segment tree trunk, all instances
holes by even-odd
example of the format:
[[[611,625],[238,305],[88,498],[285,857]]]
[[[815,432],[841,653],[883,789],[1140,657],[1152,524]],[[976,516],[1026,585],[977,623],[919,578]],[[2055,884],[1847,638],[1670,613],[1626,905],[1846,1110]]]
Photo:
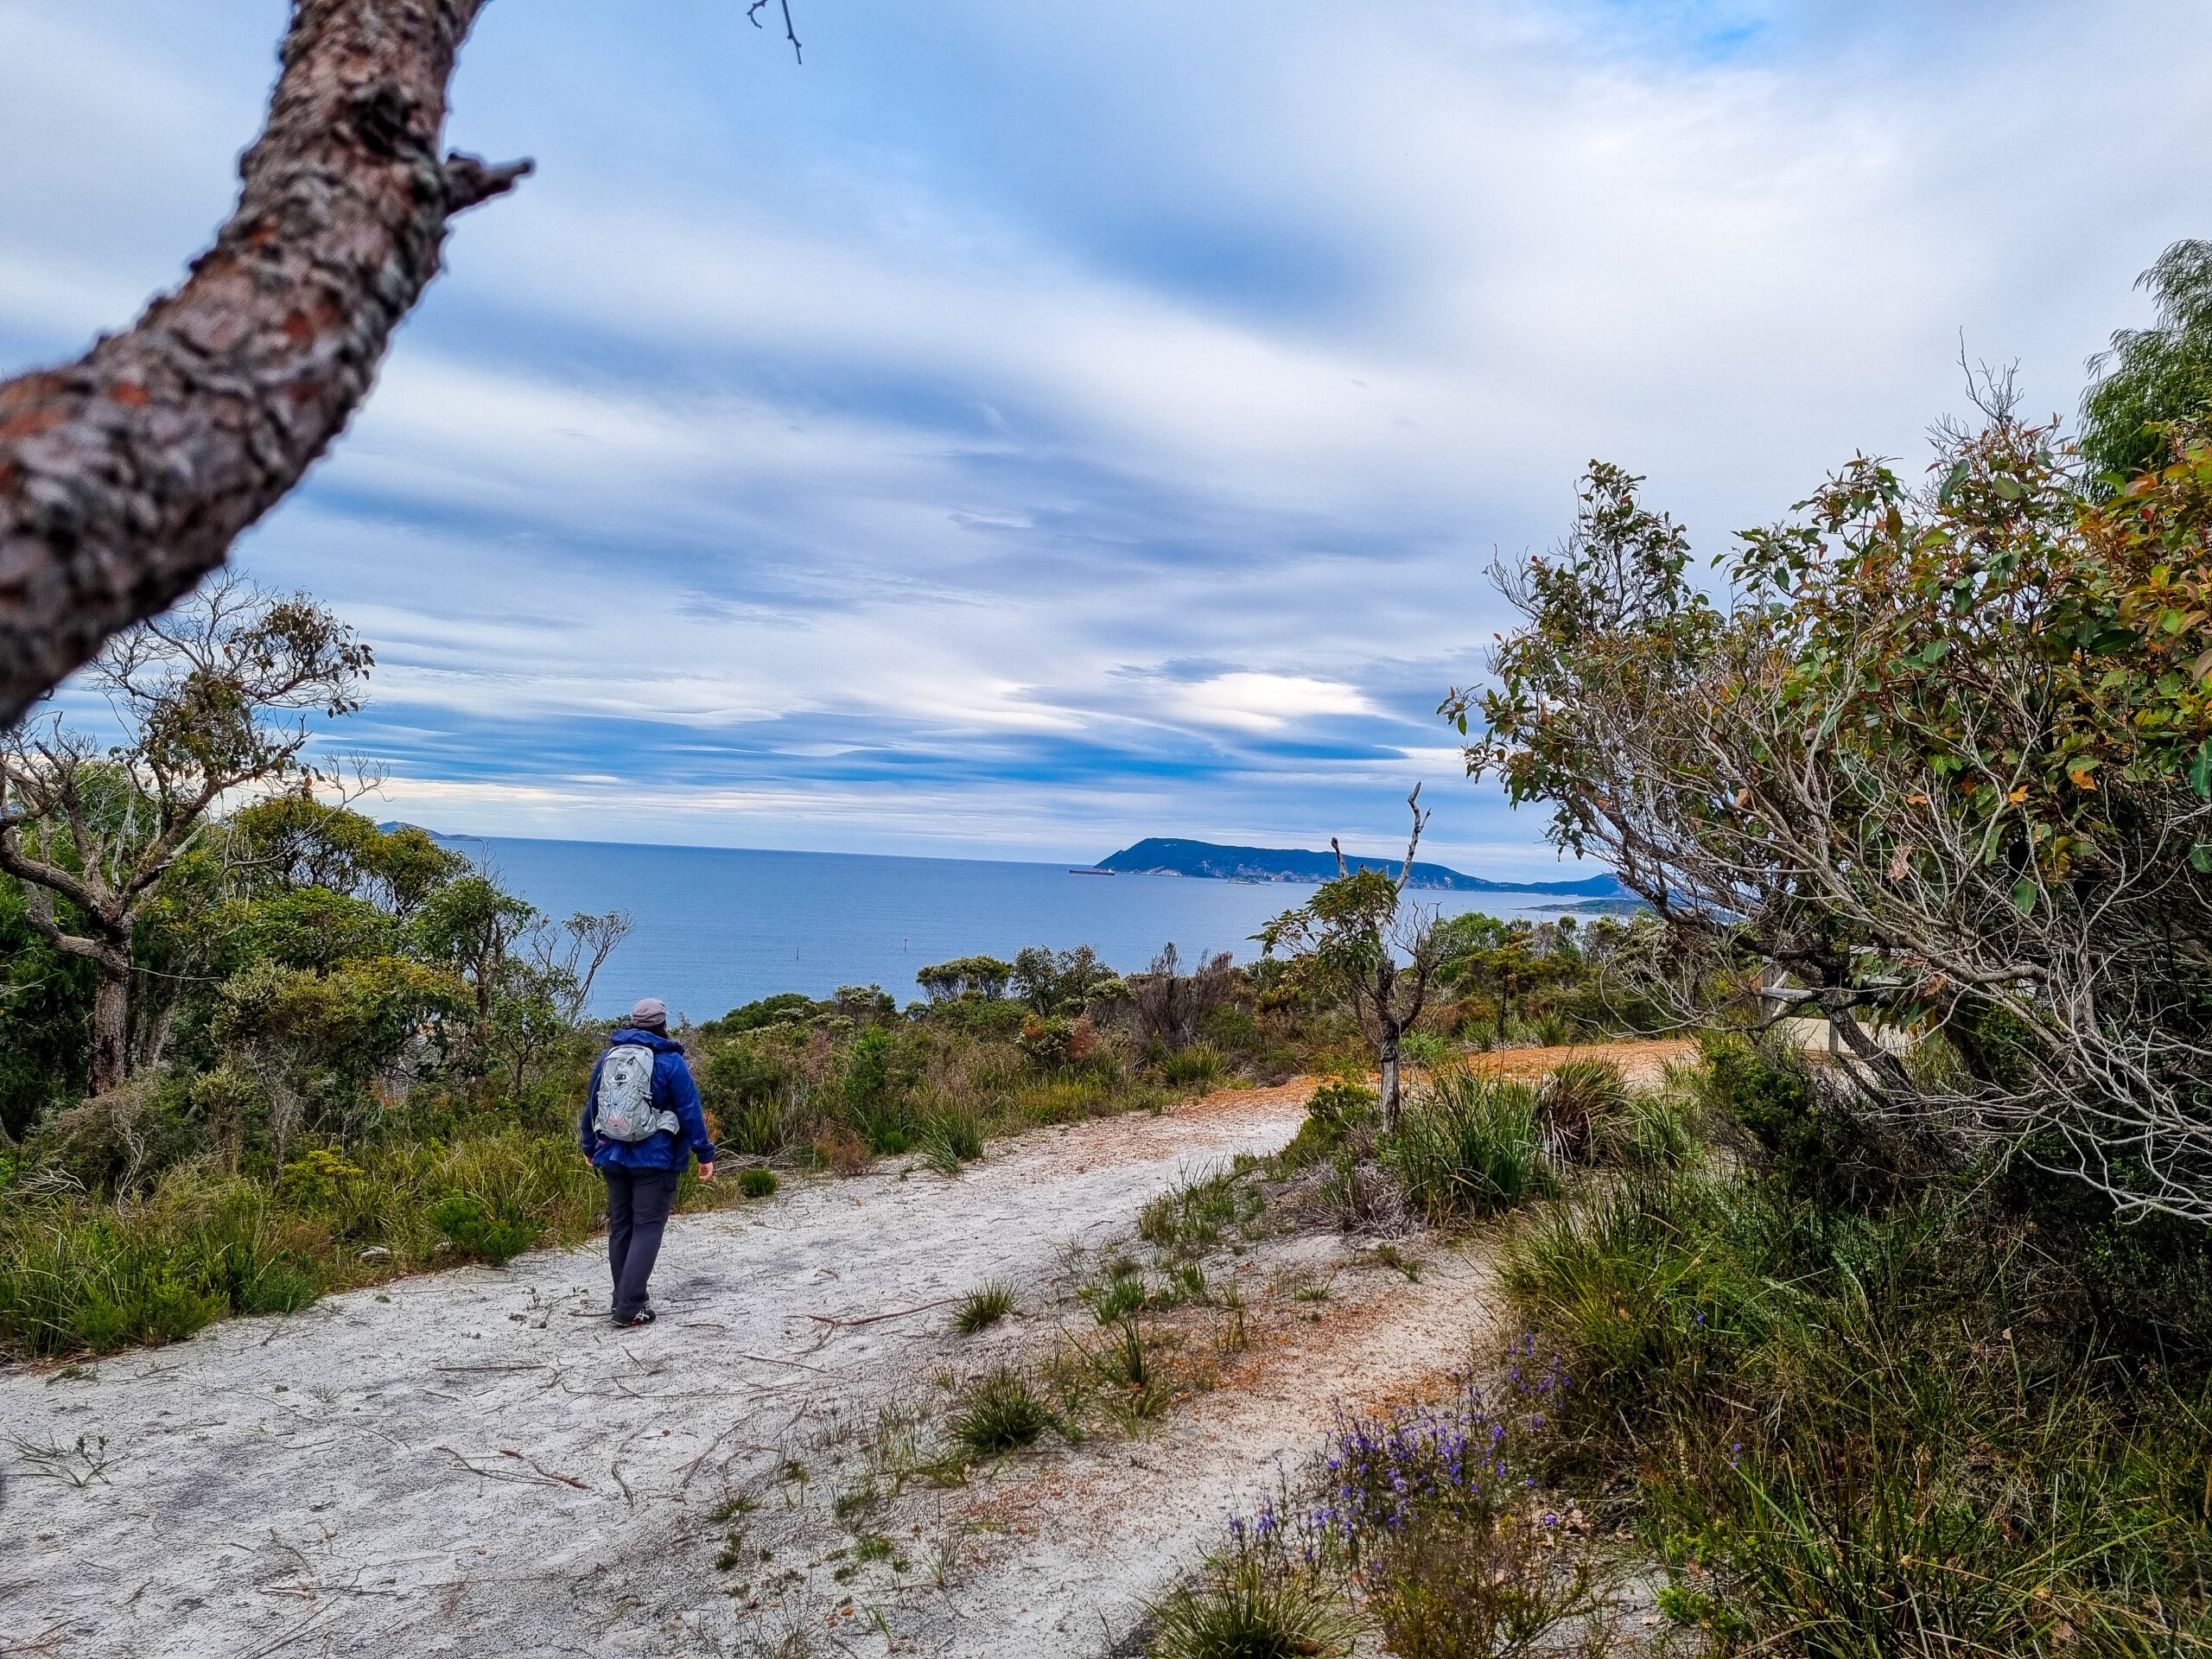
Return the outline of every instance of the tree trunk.
[[[1379,1046],[1381,1106],[1387,1133],[1395,1136],[1399,1128],[1401,1098],[1401,1032],[1394,1026],[1385,1023]]]
[[[118,971],[114,963],[103,961],[93,1001],[88,1084],[91,1095],[103,1095],[124,1084],[129,1074],[128,1033],[129,1026],[130,976],[127,965]]]
[[[264,130],[241,161],[242,189],[234,213],[176,293],[156,300],[129,332],[103,339],[77,363],[0,383],[0,727],[5,727],[120,629],[162,610],[225,559],[233,541],[298,483],[367,393],[392,331],[436,273],[450,217],[513,186],[529,163],[492,168],[468,156],[437,156],[455,55],[486,0],[296,0]]]

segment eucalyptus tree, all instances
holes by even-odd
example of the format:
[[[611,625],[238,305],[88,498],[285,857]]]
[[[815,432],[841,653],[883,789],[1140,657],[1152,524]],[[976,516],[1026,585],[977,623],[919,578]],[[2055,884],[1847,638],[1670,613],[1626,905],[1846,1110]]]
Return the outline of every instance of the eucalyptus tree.
[[[1643,505],[1634,476],[1593,464],[1573,535],[1560,550],[1497,573],[1524,620],[1493,652],[1490,688],[1452,694],[1444,710],[1467,734],[1470,772],[1501,778],[1515,801],[1548,804],[1556,844],[1603,857],[1669,927],[1691,985],[1734,981],[1748,1006],[1814,1007],[1841,1040],[1844,1077],[1909,1155],[2024,1157],[2086,1179],[2126,1208],[2212,1220],[2212,432],[2171,432],[2169,461],[2099,501],[2054,429],[2022,422],[1999,386],[1979,427],[1942,431],[1925,484],[1910,486],[1888,464],[1861,457],[1834,475],[1787,521],[1744,536],[1712,590],[1691,578],[1681,527]],[[1955,1065],[1907,1064],[1892,1034],[1931,1033]]]
[[[95,1094],[114,1088],[147,1052],[132,1046],[133,938],[171,871],[200,838],[219,806],[243,792],[311,789],[321,776],[305,756],[317,720],[357,710],[373,658],[369,647],[327,610],[303,596],[274,596],[226,575],[167,617],[140,624],[110,640],[80,678],[86,690],[105,699],[121,740],[105,743],[52,713],[0,734],[0,870],[22,883],[27,922],[54,950],[92,963],[99,976],[92,1006],[88,1082]]]
[[[1443,957],[1435,914],[1404,901],[1419,842],[1430,816],[1420,807],[1418,785],[1407,798],[1413,823],[1404,861],[1395,876],[1379,867],[1351,868],[1336,838],[1331,838],[1340,875],[1320,887],[1307,904],[1278,916],[1255,935],[1268,957],[1281,950],[1309,957],[1317,986],[1338,995],[1351,1007],[1376,1054],[1380,1075],[1380,1104],[1389,1132],[1396,1132],[1402,1108],[1402,1041],[1425,1010]]]
[[[2094,378],[2082,399],[2081,453],[2105,479],[2117,483],[2165,461],[2169,443],[2162,429],[2166,423],[2203,417],[2212,408],[2212,242],[2186,239],[2169,246],[2137,283],[2153,296],[2157,313],[2152,327],[2115,332],[2107,348],[2089,363]]]

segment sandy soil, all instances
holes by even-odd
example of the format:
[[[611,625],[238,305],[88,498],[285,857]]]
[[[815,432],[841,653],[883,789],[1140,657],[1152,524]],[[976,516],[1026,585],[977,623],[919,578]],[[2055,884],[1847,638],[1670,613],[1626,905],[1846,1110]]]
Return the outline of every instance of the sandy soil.
[[[1533,1081],[1567,1060],[1580,1058],[1604,1059],[1618,1065],[1631,1084],[1651,1085],[1660,1083],[1669,1064],[1695,1062],[1699,1052],[1696,1042],[1685,1039],[1656,1039],[1595,1045],[1500,1050],[1468,1056],[1470,1066],[1505,1077]]]
[[[1139,1206],[1213,1160],[1276,1147],[1295,1129],[1310,1084],[1224,1093],[1158,1117],[1127,1117],[1015,1138],[955,1179],[914,1169],[810,1183],[767,1203],[672,1223],[655,1284],[661,1323],[639,1332],[606,1325],[603,1259],[594,1249],[548,1253],[334,1297],[295,1317],[229,1322],[188,1343],[73,1369],[0,1372],[0,1654],[267,1659],[275,1655],[1100,1654],[1123,1638],[1143,1605],[1313,1446],[1337,1400],[1408,1392],[1465,1358],[1486,1303],[1481,1250],[1427,1254],[1420,1281],[1357,1260],[1351,1241],[1306,1237],[1258,1247],[1239,1264],[1255,1287],[1288,1268],[1332,1285],[1321,1305],[1257,1296],[1251,1346],[1223,1363],[1221,1383],[1131,1439],[1115,1433],[1013,1459],[957,1488],[918,1483],[858,1517],[836,1502],[901,1435],[921,1436],[957,1375],[1048,1340],[1072,1261],[1128,1236]],[[951,1336],[946,1304],[995,1277],[1022,1287],[1025,1317],[983,1339]],[[892,1558],[860,1563],[846,1525],[892,1538]]]

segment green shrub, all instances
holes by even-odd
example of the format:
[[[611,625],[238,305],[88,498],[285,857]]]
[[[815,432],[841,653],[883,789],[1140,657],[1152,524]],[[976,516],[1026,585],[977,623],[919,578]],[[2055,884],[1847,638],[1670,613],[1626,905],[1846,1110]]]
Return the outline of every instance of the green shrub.
[[[1564,1015],[1556,1012],[1546,1012],[1536,1016],[1529,1022],[1529,1030],[1539,1045],[1547,1047],[1557,1047],[1566,1045],[1573,1034],[1572,1022]]]
[[[1408,1065],[1426,1068],[1442,1064],[1453,1052],[1453,1046],[1445,1038],[1436,1033],[1424,1031],[1414,1031],[1404,1033],[1401,1046],[1402,1058]]]
[[[992,1280],[963,1300],[951,1319],[953,1329],[960,1335],[974,1335],[1003,1320],[1015,1310],[1016,1293],[1010,1282]]]
[[[1026,1376],[1012,1369],[1001,1369],[970,1382],[949,1422],[954,1443],[965,1452],[978,1456],[996,1456],[1031,1445],[1055,1423],[1054,1414],[1039,1397]]]
[[[1464,1213],[1482,1216],[1553,1192],[1555,1184],[1544,1158],[1534,1094],[1526,1085],[1458,1070],[1441,1075],[1412,1095],[1403,1111],[1400,1128],[1383,1147],[1383,1159],[1416,1211],[1435,1221]]]
[[[1700,1143],[1693,1125],[1691,1103],[1680,1094],[1666,1090],[1640,1090],[1630,1095],[1620,1114],[1598,1126],[1597,1152],[1630,1167],[1653,1171],[1683,1168],[1695,1160]]]
[[[266,1191],[245,1181],[208,1182],[189,1177],[166,1181],[149,1205],[126,1212],[86,1200],[26,1205],[0,1223],[0,1342],[16,1351],[43,1355],[179,1340],[226,1315],[291,1312],[312,1303],[322,1290],[314,1256],[327,1236],[286,1221],[275,1211]]]
[[[1141,1309],[1148,1298],[1144,1279],[1133,1270],[1115,1274],[1103,1283],[1087,1287],[1080,1294],[1090,1305],[1097,1322],[1103,1325],[1115,1325]]]
[[[1306,1116],[1280,1156],[1286,1168],[1303,1168],[1331,1158],[1353,1137],[1372,1128],[1377,1097],[1374,1090],[1338,1077],[1319,1084],[1308,1102]]]
[[[344,1188],[365,1178],[365,1171],[337,1153],[323,1148],[313,1148],[280,1169],[276,1184],[277,1196],[289,1203],[307,1209],[327,1210],[335,1206]]]
[[[1235,1165],[1220,1165],[1196,1174],[1179,1186],[1147,1202],[1138,1212],[1138,1236],[1169,1255],[1199,1254],[1220,1243],[1226,1232],[1255,1222],[1264,1211],[1264,1198]]]
[[[919,1116],[914,1136],[914,1147],[933,1168],[945,1174],[956,1173],[962,1164],[982,1157],[983,1147],[982,1130],[974,1115],[947,1102]]]
[[[1541,1080],[1536,1091],[1535,1104],[1548,1155],[1556,1162],[1586,1161],[1592,1155],[1604,1127],[1626,1112],[1630,1095],[1624,1077],[1617,1064],[1599,1058],[1575,1058],[1559,1064]]]
[[[2212,1641],[2212,1522],[2202,1508],[2204,1378],[2187,1382],[2113,1366],[2094,1347],[2094,1325],[2062,1324],[2043,1301],[2051,1263],[1973,1194],[1940,1191],[1872,1216],[1800,1199],[1777,1177],[1631,1178],[1617,1192],[1529,1230],[1509,1252],[1505,1281],[1519,1309],[1560,1345],[1583,1384],[1563,1433],[1600,1465],[1641,1469],[1644,1503],[1676,1560],[1695,1559],[1711,1591],[1762,1648],[1823,1656],[1957,1653],[2200,1651]]]
[[[1167,1054],[1161,1062],[1161,1076],[1173,1087],[1211,1090],[1218,1084],[1225,1070],[1220,1052],[1209,1042],[1197,1042]]]
[[[753,1199],[764,1198],[773,1195],[779,1188],[779,1179],[774,1173],[767,1169],[755,1166],[740,1171],[737,1179],[738,1188],[743,1197]]]
[[[493,1265],[502,1265],[537,1243],[540,1230],[524,1214],[519,1204],[512,1198],[486,1199],[474,1194],[454,1194],[435,1201],[430,1207],[431,1219],[449,1242],[470,1255]]]
[[[1245,1547],[1210,1562],[1198,1583],[1179,1587],[1151,1609],[1152,1637],[1146,1651],[1151,1659],[1297,1659],[1302,1656],[1339,1656],[1351,1653],[1353,1625],[1345,1608],[1330,1590],[1274,1553]]]
[[[1706,1092],[1709,1105],[1742,1125],[1757,1142],[1777,1179],[1794,1196],[1844,1209],[1895,1196],[1900,1189],[1899,1149],[1885,1141],[1835,1089],[1821,1089],[1802,1050],[1775,1039],[1755,1046],[1737,1036],[1706,1038]]]

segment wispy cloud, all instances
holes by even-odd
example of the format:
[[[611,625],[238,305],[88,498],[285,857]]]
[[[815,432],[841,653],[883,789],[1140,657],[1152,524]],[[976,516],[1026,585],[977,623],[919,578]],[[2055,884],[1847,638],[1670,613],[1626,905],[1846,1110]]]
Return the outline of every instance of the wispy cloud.
[[[731,6],[613,10],[594,0],[491,7],[459,79],[456,141],[541,161],[527,188],[457,228],[448,271],[405,330],[372,403],[304,492],[248,540],[250,570],[324,595],[378,643],[377,700],[350,736],[391,769],[392,810],[465,830],[743,843],[1094,855],[1136,834],[1181,832],[1281,843],[1396,834],[1406,787],[1428,782],[1440,855],[1491,868],[1544,868],[1539,822],[1464,783],[1434,709],[1505,621],[1481,574],[1491,557],[1555,539],[1590,455],[1630,463],[1713,549],[1726,530],[1771,516],[1856,448],[1903,454],[1959,396],[1957,351],[2021,361],[2033,397],[2070,405],[2083,356],[2134,313],[2133,272],[2193,222],[2188,200],[2135,158],[2202,149],[2212,34],[2153,0],[1942,8],[1821,0],[1249,0],[1070,9],[987,0],[810,3],[808,67],[763,48]],[[226,207],[234,153],[257,124],[284,0],[0,0],[0,57],[18,71],[0,108],[0,356],[19,364],[67,353],[175,276]]]

